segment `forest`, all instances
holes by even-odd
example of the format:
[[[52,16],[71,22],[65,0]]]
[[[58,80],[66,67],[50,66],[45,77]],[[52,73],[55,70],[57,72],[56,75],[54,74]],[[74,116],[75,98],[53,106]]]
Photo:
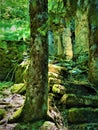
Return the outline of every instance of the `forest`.
[[[98,130],[98,0],[17,0],[0,0],[0,130]]]

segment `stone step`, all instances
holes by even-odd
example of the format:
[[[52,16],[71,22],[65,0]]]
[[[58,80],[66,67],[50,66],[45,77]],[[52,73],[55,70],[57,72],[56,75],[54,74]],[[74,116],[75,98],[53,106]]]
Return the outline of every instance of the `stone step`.
[[[98,123],[85,123],[85,124],[71,125],[68,126],[68,130],[98,130]]]
[[[48,65],[49,71],[48,69],[49,72],[54,73],[61,76],[68,77],[68,75],[67,68],[55,65],[51,64]]]
[[[95,108],[72,108],[68,110],[68,113],[67,118],[69,123],[73,124],[88,123],[98,123],[98,108],[93,109]]]
[[[53,73],[49,73],[49,85],[52,89],[53,87],[53,92],[55,88],[56,91],[56,88],[59,89],[65,88],[67,94],[68,93],[72,93],[78,95],[82,95],[86,96],[91,95],[97,95],[97,92],[95,88],[89,83],[84,81],[85,82],[81,81],[81,82],[76,81],[70,82],[72,81],[65,80],[61,77],[59,77],[55,74]],[[61,86],[63,87],[58,87]]]
[[[73,81],[65,81],[64,85],[67,91],[67,93],[73,93],[79,95],[86,95],[84,96],[91,95],[96,95],[97,93],[96,89],[87,81],[79,81],[75,80]]]
[[[81,96],[83,95],[78,96],[74,94],[64,94],[61,99],[60,101],[60,105],[61,104],[67,108],[76,107],[89,107],[98,108],[98,96]],[[64,93],[64,90],[63,91]]]

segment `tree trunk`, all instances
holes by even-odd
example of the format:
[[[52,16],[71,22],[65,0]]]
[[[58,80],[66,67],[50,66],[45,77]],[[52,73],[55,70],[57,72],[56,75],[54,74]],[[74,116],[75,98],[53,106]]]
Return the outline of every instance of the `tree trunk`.
[[[42,30],[43,27],[46,26],[47,16],[47,0],[30,0],[30,15],[31,33],[31,48],[30,63],[28,80],[28,84],[26,90],[26,100],[23,109],[21,117],[24,122],[29,122],[39,120],[46,118],[47,114],[48,104],[48,67],[48,51],[47,34],[46,36],[45,32],[43,36],[44,29]],[[40,30],[40,31],[37,30],[41,29]]]
[[[82,59],[83,61],[83,55],[84,57],[88,54],[89,50],[89,32],[88,17],[88,0],[86,0],[82,3],[79,4],[81,5],[77,5],[80,7],[77,7],[75,22],[75,41],[74,52],[74,56],[77,61],[81,62]]]
[[[65,27],[62,35],[62,39],[64,50],[64,55],[67,61],[68,59],[68,61],[72,60],[73,56],[72,43],[71,36],[71,32],[70,27],[66,27],[66,29]]]
[[[90,6],[89,16],[90,32],[90,40],[89,49],[90,53],[89,68],[89,79],[96,87],[98,84],[98,17],[97,19],[98,11],[98,1],[93,1],[91,5]],[[98,87],[95,88],[98,90]]]

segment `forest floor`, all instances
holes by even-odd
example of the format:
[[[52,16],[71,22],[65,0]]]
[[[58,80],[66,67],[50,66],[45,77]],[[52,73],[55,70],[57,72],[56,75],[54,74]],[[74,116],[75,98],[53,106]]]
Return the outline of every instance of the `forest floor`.
[[[10,90],[10,88],[6,88],[8,89],[4,89],[0,95],[1,95],[0,98],[0,109],[4,109],[5,111],[4,117],[3,117],[1,121],[0,119],[0,130],[13,130],[14,126],[15,128],[16,123],[9,123],[9,119],[13,114],[16,110],[17,110],[23,105],[25,97],[19,94],[12,94]]]
[[[75,67],[70,67],[68,64],[67,68],[66,66],[67,70],[66,72],[65,65],[63,68],[60,64],[58,68],[57,65],[51,64],[49,67],[49,71],[50,79],[49,79],[50,83],[49,84],[50,88],[49,92],[50,96],[52,93],[54,98],[55,97],[56,98],[51,101],[50,100],[50,113],[49,113],[51,117],[56,125],[50,123],[49,125],[53,126],[49,129],[45,129],[46,130],[67,130],[66,126],[61,129],[56,127],[58,126],[63,124],[63,120],[60,112],[58,108],[62,109],[62,105],[60,106],[58,102],[60,102],[60,100],[66,92],[65,92],[65,88],[64,88],[60,85],[59,84],[60,88],[57,87],[56,89],[52,88],[51,87],[51,82],[50,80],[52,80],[52,83],[56,81],[56,85],[59,83],[57,82],[61,82],[60,80],[63,79],[65,83],[66,81],[67,83],[67,79],[70,85],[66,88],[67,89],[67,93],[75,93],[76,95],[80,93],[80,96],[82,93],[84,97],[85,93],[87,97],[88,96],[87,94],[93,95],[96,93],[94,89],[93,88],[89,88],[90,86],[88,87],[85,81],[87,80],[87,71],[84,67],[80,69],[81,68]],[[17,125],[17,121],[16,120],[18,117],[18,115],[12,119],[11,118],[15,111],[16,112],[22,106],[23,106],[25,99],[25,94],[13,93],[12,94],[11,88],[12,90],[11,85],[12,87],[14,83],[13,83],[8,87],[6,82],[3,82],[3,86],[1,90],[0,88],[0,130],[14,130],[15,126]],[[76,82],[76,78],[79,82],[77,84],[75,83],[74,85],[74,79]],[[21,130],[31,130],[29,129],[25,129],[25,128]],[[84,81],[84,84],[81,85],[81,81],[83,83]],[[39,129],[31,129],[33,130],[37,130]],[[44,130],[43,128],[39,130]],[[57,77],[58,74],[59,79]],[[72,129],[70,130],[74,130],[76,129]],[[56,80],[55,78],[56,75]],[[78,87],[79,89],[76,88]],[[16,129],[19,130],[21,129]],[[64,74],[63,72],[64,70]],[[51,100],[51,98],[49,99]],[[51,77],[52,76],[54,77]],[[53,78],[55,79],[52,79]],[[65,85],[66,87],[66,84]],[[69,105],[70,107],[70,104]]]

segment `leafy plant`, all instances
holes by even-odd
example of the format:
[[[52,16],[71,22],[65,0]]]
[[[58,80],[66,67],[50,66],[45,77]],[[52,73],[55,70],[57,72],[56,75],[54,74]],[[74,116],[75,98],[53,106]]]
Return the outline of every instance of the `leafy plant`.
[[[15,0],[16,1],[10,0],[6,0],[6,2],[5,2],[2,0],[1,1],[0,10],[1,8],[0,17],[1,18],[0,25],[0,39],[3,40],[9,41],[7,40],[14,41],[18,41],[22,39],[24,40],[29,39],[30,34],[29,27],[29,17],[28,0],[24,1],[26,0],[19,0],[18,2]]]
[[[14,83],[10,81],[8,82],[3,81],[5,82],[0,82],[0,90],[11,87],[13,84]]]

